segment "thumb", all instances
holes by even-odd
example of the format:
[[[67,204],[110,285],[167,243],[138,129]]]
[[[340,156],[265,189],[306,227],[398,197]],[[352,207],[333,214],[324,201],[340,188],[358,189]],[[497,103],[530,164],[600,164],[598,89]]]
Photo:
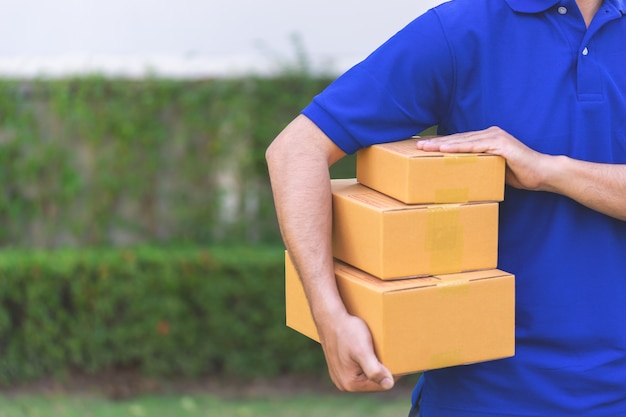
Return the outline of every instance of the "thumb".
[[[385,366],[380,363],[373,354],[370,359],[361,364],[361,368],[368,380],[380,386],[384,390],[390,390],[394,385],[394,379],[392,374]]]

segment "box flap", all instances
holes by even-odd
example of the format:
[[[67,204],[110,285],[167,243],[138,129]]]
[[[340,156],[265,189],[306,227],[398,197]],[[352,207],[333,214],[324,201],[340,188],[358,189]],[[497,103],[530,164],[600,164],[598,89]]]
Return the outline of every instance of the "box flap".
[[[464,205],[473,204],[478,204],[478,202],[462,203],[434,204],[407,204],[372,189],[357,182],[353,177],[352,179],[331,179],[332,191],[335,197],[348,199],[379,212],[403,211],[408,210],[434,210],[453,209]]]
[[[446,274],[441,274],[429,276],[419,276],[393,280],[381,280],[368,273],[339,260],[335,260],[335,273],[343,278],[353,280],[358,280],[360,284],[370,289],[379,293],[388,293],[432,287],[442,287],[461,286],[475,281],[508,277],[512,275],[502,270],[492,269]]]
[[[368,273],[343,262],[335,259],[335,273],[343,278],[351,280],[358,280],[360,284],[370,289],[379,293],[385,293],[410,289],[430,287],[436,286],[440,282],[439,278],[431,276],[411,277],[395,280],[381,280]]]
[[[498,278],[501,277],[508,276],[512,275],[502,270],[496,269],[487,269],[485,270],[469,271],[465,271],[460,273],[444,274],[439,274],[435,276],[443,282],[457,280],[476,281],[486,279]]]

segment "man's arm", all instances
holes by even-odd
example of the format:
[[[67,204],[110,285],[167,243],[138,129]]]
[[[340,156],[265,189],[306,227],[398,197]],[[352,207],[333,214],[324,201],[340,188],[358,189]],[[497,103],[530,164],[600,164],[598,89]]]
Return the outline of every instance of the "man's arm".
[[[485,130],[463,133],[426,140],[418,141],[418,148],[428,151],[457,152],[484,152],[503,156],[507,162],[506,180],[509,185],[522,189],[553,192],[566,196],[592,209],[620,220],[626,221],[626,164],[605,164],[582,161],[562,156],[555,156],[537,153],[500,128],[493,127]]]
[[[284,243],[301,278],[318,331],[332,380],[341,391],[378,391],[393,388],[393,375],[376,359],[368,327],[362,320],[348,314],[338,292],[334,273],[331,238],[332,228],[332,210],[329,167],[345,155],[317,126],[304,116],[300,115],[277,136],[268,149],[266,154],[277,214]]]

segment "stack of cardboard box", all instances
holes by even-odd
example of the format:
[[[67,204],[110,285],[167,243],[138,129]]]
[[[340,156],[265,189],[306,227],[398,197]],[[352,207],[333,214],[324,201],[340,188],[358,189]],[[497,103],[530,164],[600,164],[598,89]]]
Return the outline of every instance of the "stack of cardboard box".
[[[414,138],[403,141],[372,146],[357,152],[357,179],[332,180],[333,202],[333,250],[337,283],[343,300],[349,312],[363,319],[369,325],[378,359],[396,375],[513,356],[514,352],[514,276],[497,268],[498,202],[503,200],[505,162],[501,157],[485,154],[444,154],[417,150]],[[286,253],[286,309],[288,326],[314,339],[319,340],[303,289],[294,267]]]

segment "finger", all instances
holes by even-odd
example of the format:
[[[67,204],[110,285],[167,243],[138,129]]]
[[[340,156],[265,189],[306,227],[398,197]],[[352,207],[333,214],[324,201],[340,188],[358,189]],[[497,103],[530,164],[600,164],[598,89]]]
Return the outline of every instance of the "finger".
[[[472,137],[468,134],[455,134],[455,135],[435,137],[421,139],[416,142],[416,146],[418,149],[430,151],[438,150],[442,145],[447,144],[462,143],[472,139]]]
[[[490,138],[476,137],[473,139],[463,139],[461,138],[438,141],[428,141],[418,145],[418,149],[426,151],[434,151],[452,153],[488,153],[493,151],[494,147],[494,141]]]
[[[471,131],[442,136],[437,136],[422,138],[418,139],[416,146],[420,149],[429,150],[434,150],[430,148],[437,148],[443,145],[450,146],[453,144],[476,142],[486,140],[493,140],[505,133],[501,128],[495,127],[492,127],[482,130]]]
[[[361,363],[362,370],[367,379],[380,387],[379,389],[388,390],[394,387],[394,378],[390,371],[378,361],[375,355],[370,355],[367,360]]]
[[[390,390],[394,385],[393,379],[389,379],[385,378],[378,382],[369,380],[365,374],[362,374],[345,384],[339,389],[343,391],[354,392],[378,392]]]
[[[474,139],[474,140],[451,142],[442,143],[439,147],[439,151],[443,152],[458,153],[491,153],[494,148],[492,140],[488,139]]]
[[[487,130],[480,130],[476,131],[471,131],[463,132],[447,135],[437,136],[417,137],[417,142],[428,143],[438,143],[458,141],[463,141],[473,139],[478,136],[487,134],[490,132]]]

